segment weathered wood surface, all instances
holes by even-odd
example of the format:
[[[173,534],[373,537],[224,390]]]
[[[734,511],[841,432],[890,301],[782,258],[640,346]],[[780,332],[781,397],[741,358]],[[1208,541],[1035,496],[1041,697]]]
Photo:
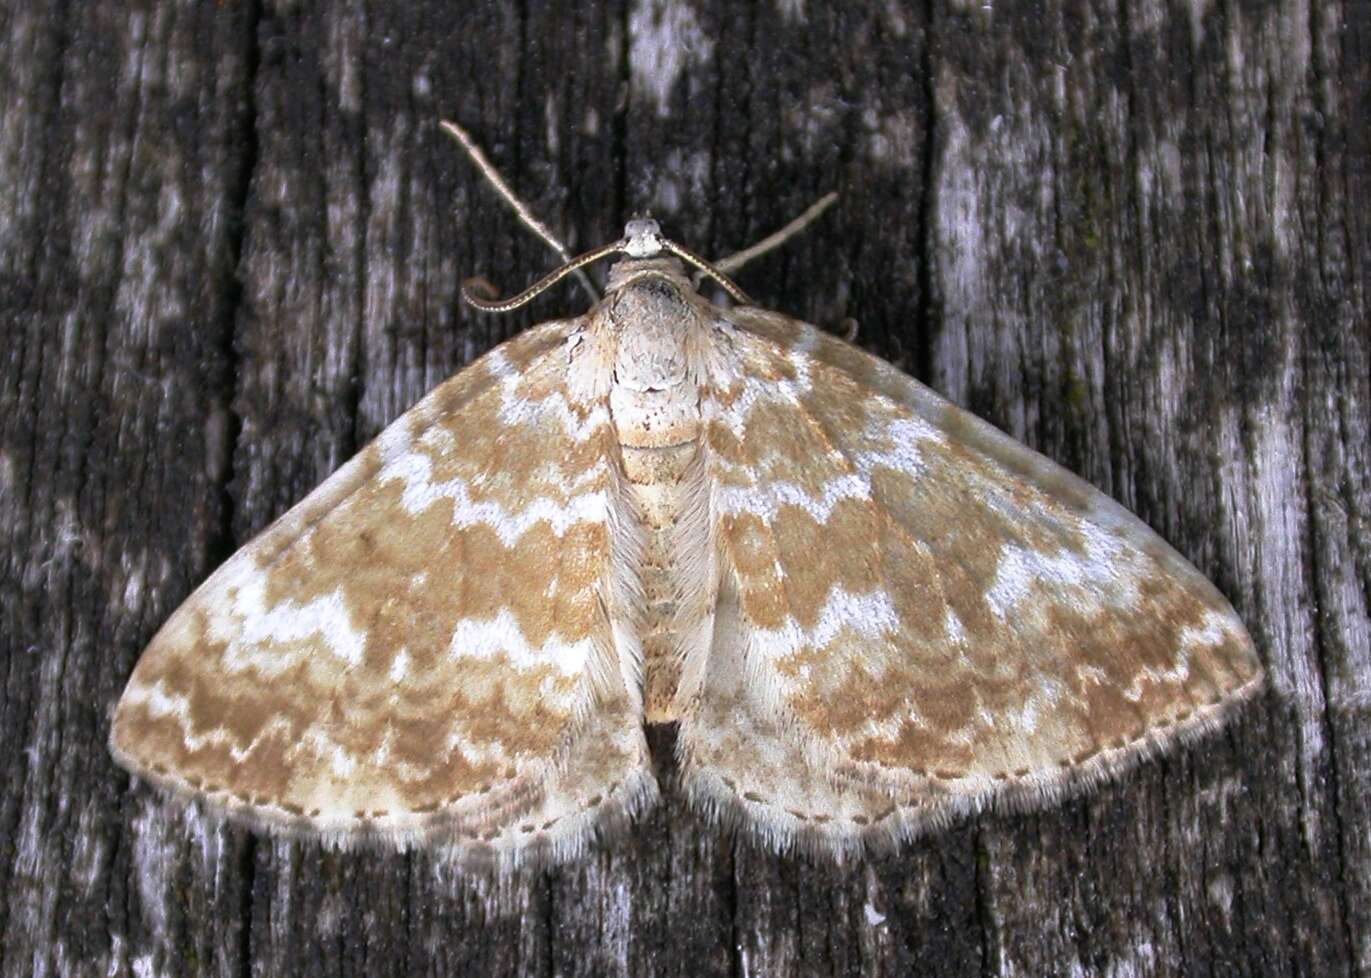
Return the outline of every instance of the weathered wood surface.
[[[1368,476],[1371,20],[1366,3],[992,3],[891,5],[644,0],[623,4],[239,3],[46,3],[0,11],[0,786],[0,959],[3,975],[1371,975],[1371,480]],[[1233,597],[1270,668],[1270,690],[1227,732],[1075,803],[1034,816],[985,816],[884,859],[836,868],[763,853],[701,824],[672,796],[630,834],[580,864],[497,887],[457,877],[427,855],[334,854],[307,843],[277,843],[174,812],[115,768],[104,749],[109,711],[146,640],[200,579],[434,384],[529,320],[472,316],[455,296],[461,278],[477,271],[517,288],[550,264],[434,125],[449,116],[471,127],[533,207],[584,247],[608,240],[635,210],[651,209],[677,238],[711,255],[736,250],[836,187],[842,206],[816,229],[740,276],[761,303],[832,326],[857,318],[861,342],[1099,484],[1160,530]],[[538,304],[536,319],[581,309],[571,288]]]

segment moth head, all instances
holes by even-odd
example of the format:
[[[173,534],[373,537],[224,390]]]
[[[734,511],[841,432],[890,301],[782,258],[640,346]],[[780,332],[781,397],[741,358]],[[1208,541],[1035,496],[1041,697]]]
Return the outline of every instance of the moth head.
[[[665,239],[662,237],[659,224],[649,217],[631,219],[626,225],[621,245],[622,253],[632,258],[647,258],[659,256],[666,248]]]
[[[739,304],[751,304],[749,299],[735,283],[711,263],[663,235],[659,225],[653,218],[644,216],[627,221],[623,237],[610,248],[628,257],[615,265],[610,274],[609,290],[615,291],[616,279],[623,280],[636,275],[655,275],[675,285],[684,283],[686,292],[694,293],[695,285],[685,275],[684,265],[693,266],[700,275],[714,279]]]
[[[469,280],[462,285],[462,297],[471,306],[484,312],[507,312],[522,306],[566,276],[572,274],[583,275],[582,268],[598,260],[618,253],[627,256],[611,269],[609,287],[611,292],[627,283],[626,276],[637,274],[655,274],[666,279],[683,282],[689,292],[694,293],[694,286],[685,275],[683,264],[694,266],[701,275],[713,278],[738,304],[751,305],[751,300],[723,272],[704,259],[662,235],[659,224],[649,216],[629,220],[622,238],[572,259],[511,299],[499,299],[488,282],[481,279]]]

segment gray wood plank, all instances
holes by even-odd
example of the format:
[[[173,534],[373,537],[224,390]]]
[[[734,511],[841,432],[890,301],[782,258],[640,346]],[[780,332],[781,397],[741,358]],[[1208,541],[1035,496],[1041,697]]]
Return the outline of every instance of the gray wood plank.
[[[1371,975],[1371,508],[1371,318],[1367,310],[1371,13],[1358,3],[837,5],[659,0],[567,5],[145,3],[9,5],[0,16],[0,744],[0,975]],[[1270,690],[1226,732],[1062,807],[1034,815],[990,814],[882,857],[837,867],[768,853],[701,822],[675,796],[580,863],[500,883],[461,876],[430,854],[338,853],[211,823],[129,783],[104,752],[109,710],[151,633],[204,576],[441,379],[531,321],[580,311],[585,298],[568,286],[513,317],[478,317],[459,305],[457,287],[471,273],[517,289],[552,264],[434,125],[448,116],[471,128],[527,201],[579,249],[610,239],[632,213],[650,209],[676,238],[709,255],[741,248],[836,187],[841,206],[805,235],[739,276],[758,302],[836,329],[856,319],[859,341],[1102,487],[1147,520],[1220,585],[1249,623],[1270,672]],[[654,752],[669,759],[671,733],[653,733]]]

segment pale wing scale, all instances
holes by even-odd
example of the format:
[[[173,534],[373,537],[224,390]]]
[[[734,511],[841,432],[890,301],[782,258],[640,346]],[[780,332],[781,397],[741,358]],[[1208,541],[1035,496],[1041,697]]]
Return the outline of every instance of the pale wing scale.
[[[841,853],[867,842],[899,840],[993,801],[1029,806],[1110,774],[1173,740],[1211,730],[1228,710],[1260,688],[1261,670],[1246,631],[1218,590],[1135,517],[1087,484],[884,363],[803,323],[760,310],[737,309],[724,328],[740,368],[720,378],[703,397],[715,536],[723,564],[712,648],[681,725],[684,780],[696,804],[754,828],[770,841]]]
[[[121,765],[152,782],[269,831],[312,832],[344,845],[362,839],[443,847],[462,863],[504,866],[576,854],[596,829],[647,804],[657,790],[646,762],[631,631],[621,627],[630,599],[615,559],[618,494],[612,435],[603,399],[570,390],[566,380],[577,321],[539,326],[504,345],[428,395],[313,493],[230,559],[173,615],[143,655],[114,715],[110,746]]]

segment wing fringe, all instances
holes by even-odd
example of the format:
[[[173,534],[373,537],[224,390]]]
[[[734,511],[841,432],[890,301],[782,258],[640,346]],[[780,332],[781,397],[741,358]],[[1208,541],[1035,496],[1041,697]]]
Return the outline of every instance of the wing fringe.
[[[839,863],[869,855],[888,855],[904,844],[986,811],[1002,814],[1023,814],[1081,797],[1180,744],[1191,745],[1211,737],[1226,725],[1232,715],[1262,690],[1265,676],[1259,673],[1216,704],[1199,707],[1186,720],[1152,727],[1130,745],[1104,749],[1084,763],[1033,771],[1016,779],[961,779],[928,795],[926,801],[902,804],[892,799],[888,810],[863,821],[839,817],[822,819],[802,818],[780,806],[744,797],[713,772],[699,769],[684,771],[682,787],[692,808],[711,823],[751,839],[773,853],[799,853],[811,858]]]
[[[428,850],[459,871],[502,877],[567,863],[626,831],[630,824],[653,806],[659,798],[658,784],[646,766],[629,770],[622,779],[593,804],[558,820],[554,827],[536,826],[532,832],[520,832],[517,817],[507,829],[490,836],[462,828],[459,816],[449,811],[359,820],[349,828],[320,828],[318,821],[270,804],[253,803],[223,791],[207,791],[182,781],[169,772],[148,771],[116,751],[116,758],[176,811],[202,820],[213,829],[229,824],[280,840],[318,842],[328,850],[348,852],[402,852]],[[512,789],[505,803],[517,805],[517,796],[529,794],[531,786]]]

